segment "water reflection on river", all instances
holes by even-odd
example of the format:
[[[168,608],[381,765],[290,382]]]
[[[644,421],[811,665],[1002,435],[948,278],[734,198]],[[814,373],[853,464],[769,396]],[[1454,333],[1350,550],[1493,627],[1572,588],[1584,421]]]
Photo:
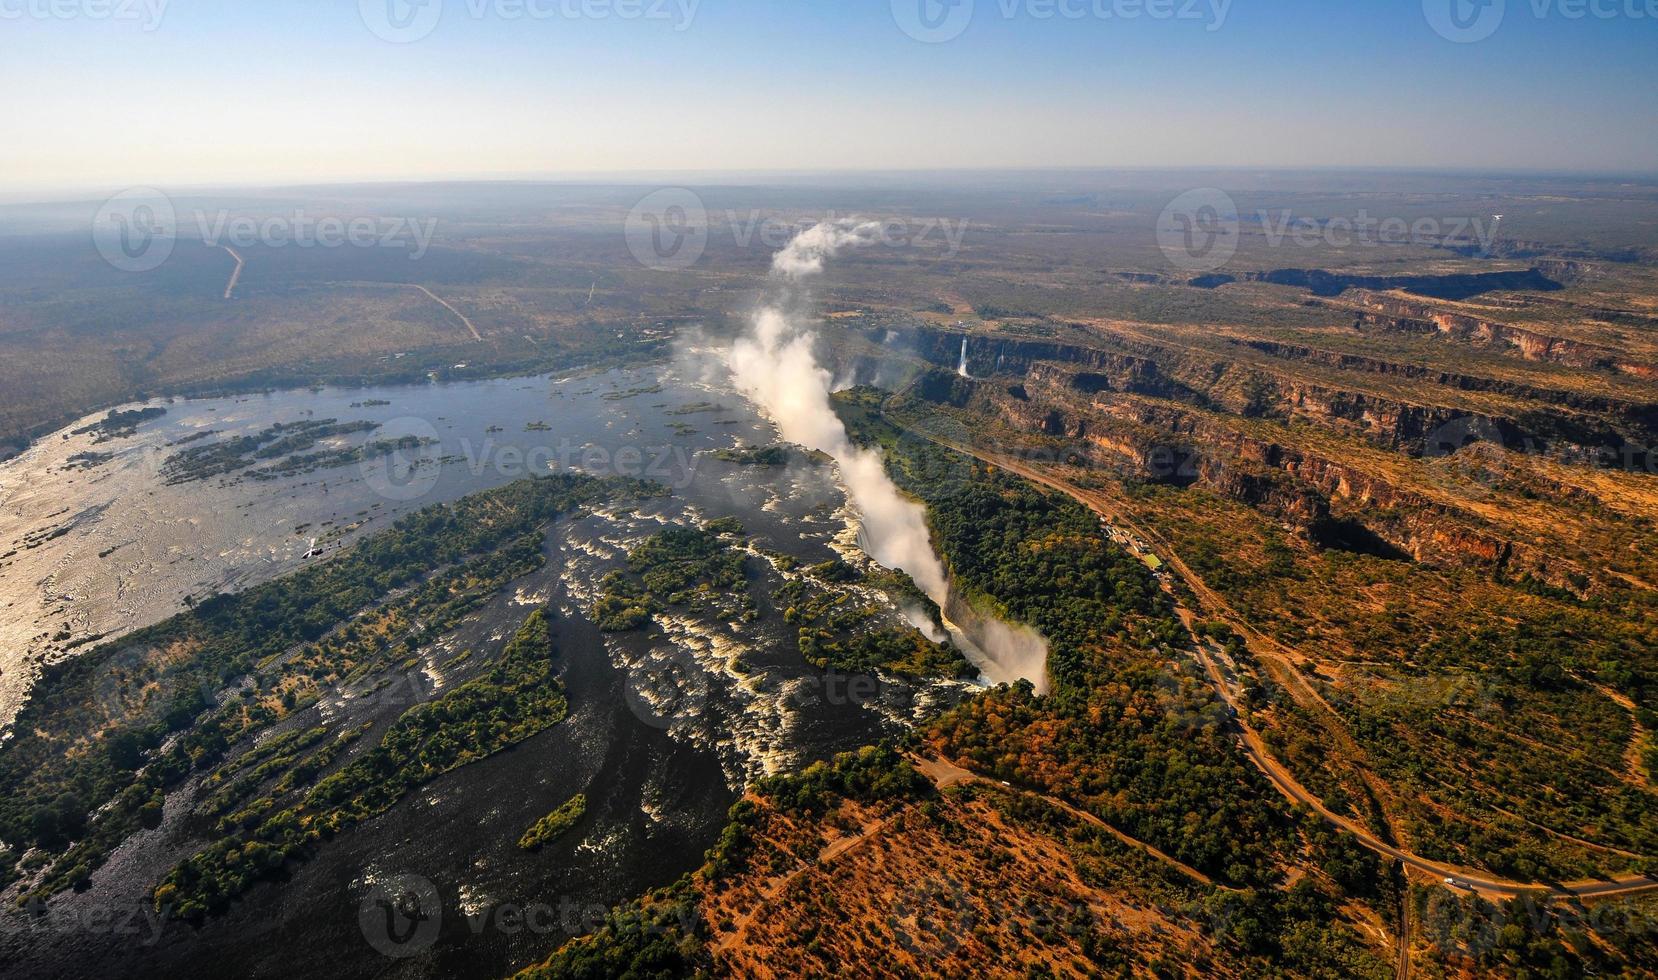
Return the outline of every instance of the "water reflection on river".
[[[569,720],[518,748],[440,779],[383,817],[330,844],[281,887],[261,887],[199,931],[176,925],[153,947],[75,930],[9,931],[6,953],[45,976],[120,968],[125,974],[270,970],[270,944],[282,945],[284,969],[371,975],[501,975],[554,947],[575,919],[542,933],[494,929],[490,910],[552,901],[590,913],[695,868],[745,781],[872,740],[961,696],[963,686],[824,677],[801,663],[782,621],[763,596],[780,573],[756,556],[763,618],[745,627],[675,618],[649,633],[604,637],[585,618],[597,582],[638,541],[663,526],[731,514],[743,519],[754,545],[813,563],[854,551],[856,534],[832,468],[803,458],[788,467],[741,466],[702,455],[709,449],[772,442],[773,429],[736,395],[660,366],[583,375],[162,402],[168,414],[98,446],[91,435],[54,435],[0,469],[0,555],[0,645],[0,717],[10,720],[40,657],[74,656],[77,640],[129,631],[174,613],[188,597],[241,589],[299,567],[417,508],[557,468],[647,477],[670,485],[674,497],[564,521],[548,539],[550,562],[426,651],[428,664],[441,664],[458,649],[500,642],[533,604],[560,610],[559,638],[572,711]],[[231,477],[167,486],[160,465],[190,435],[249,435],[274,423],[328,418],[379,422],[381,430],[330,440],[334,447],[411,434],[432,442],[394,463],[355,464],[265,482]],[[407,874],[432,882],[453,916],[433,949],[407,960],[387,960],[364,942],[356,907],[372,886]],[[92,891],[54,899],[50,918],[72,922],[89,907],[136,907],[189,840],[174,817],[189,804],[183,792],[169,800],[169,823],[141,836],[95,876]],[[513,845],[525,826],[577,791],[588,794],[590,811],[572,840],[527,859]],[[70,460],[86,452],[111,454],[107,461],[76,470]],[[341,700],[313,710],[349,717],[355,707]]]

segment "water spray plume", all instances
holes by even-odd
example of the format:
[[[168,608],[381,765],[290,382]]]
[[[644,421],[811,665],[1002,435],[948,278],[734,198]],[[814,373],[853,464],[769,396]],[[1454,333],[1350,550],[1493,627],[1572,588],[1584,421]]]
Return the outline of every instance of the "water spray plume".
[[[801,233],[773,258],[774,300],[754,315],[750,332],[733,344],[728,361],[736,387],[769,415],[784,439],[834,457],[863,526],[865,547],[879,564],[905,571],[950,616],[955,608],[968,626],[957,638],[989,680],[1002,683],[1025,678],[1045,690],[1046,645],[1034,631],[975,613],[952,597],[946,571],[933,550],[923,507],[902,495],[886,473],[880,452],[854,446],[832,405],[833,375],[816,360],[816,335],[805,326],[805,314],[790,305],[796,301],[787,287],[822,272],[826,262],[844,249],[877,240],[880,225],[846,220],[819,224]]]

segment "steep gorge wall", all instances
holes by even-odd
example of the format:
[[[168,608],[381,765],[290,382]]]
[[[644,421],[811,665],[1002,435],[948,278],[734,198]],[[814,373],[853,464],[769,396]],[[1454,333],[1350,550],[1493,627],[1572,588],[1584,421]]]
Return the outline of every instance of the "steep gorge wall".
[[[1024,400],[996,394],[990,396],[998,416],[1014,428],[1070,439],[1081,454],[1098,463],[1125,466],[1139,477],[1172,484],[1201,486],[1262,511],[1285,525],[1320,540],[1335,532],[1331,501],[1338,499],[1354,506],[1343,509],[1364,515],[1363,526],[1394,548],[1417,561],[1444,566],[1509,567],[1517,563],[1539,571],[1545,563],[1496,532],[1478,526],[1476,520],[1350,464],[1247,435],[1193,412],[1101,400],[1086,408],[1075,405],[1069,392],[1052,384],[1063,377],[1050,369],[1044,379],[1033,378]]]
[[[1648,379],[1658,379],[1658,366],[1640,362],[1615,349],[1550,335],[1529,329],[1463,314],[1435,310],[1430,306],[1397,296],[1361,292],[1357,297],[1365,312],[1360,317],[1363,324],[1388,330],[1426,334],[1440,334],[1463,343],[1517,353],[1522,359],[1593,370],[1608,370]]]
[[[1586,458],[1611,450],[1658,445],[1658,405],[1579,397],[1488,379],[1480,379],[1270,342],[1259,342],[1253,349],[1290,361],[1280,373],[1207,352],[1165,347],[1132,338],[1102,338],[1098,347],[1037,339],[970,337],[967,342],[969,372],[975,375],[1028,375],[1044,364],[1061,364],[1078,372],[1077,389],[1151,395],[1253,418],[1308,422],[1363,437],[1384,448],[1418,454],[1432,450],[1439,433],[1457,425],[1500,435],[1505,445]],[[1296,375],[1292,365],[1296,361],[1417,381],[1434,381],[1461,391],[1484,391],[1539,403],[1536,408],[1511,415],[1477,412],[1392,397]],[[931,328],[913,330],[917,353],[940,368],[954,368],[961,354],[962,334]]]

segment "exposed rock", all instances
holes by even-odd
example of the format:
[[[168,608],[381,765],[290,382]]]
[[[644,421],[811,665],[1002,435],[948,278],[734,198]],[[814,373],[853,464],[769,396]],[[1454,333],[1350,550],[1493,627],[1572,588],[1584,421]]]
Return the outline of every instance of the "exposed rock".
[[[1310,422],[1364,437],[1385,448],[1423,453],[1432,434],[1450,425],[1466,422],[1500,434],[1505,445],[1583,458],[1658,443],[1658,405],[1575,398],[1553,392],[1559,410],[1542,408],[1508,417],[1395,398],[1269,370],[1206,351],[1167,347],[1123,337],[1098,338],[1099,347],[1035,339],[968,337],[968,367],[974,376],[1023,375],[1040,384],[1054,381],[1053,371],[1064,377],[1058,382],[1082,394],[1109,392],[1150,395],[1255,418]],[[1490,391],[1547,403],[1549,398],[1530,398],[1536,390],[1523,385],[1466,377],[1363,358],[1268,343],[1257,350],[1292,360],[1301,359],[1331,367],[1431,381],[1459,390]],[[963,334],[923,326],[913,331],[916,352],[940,368],[952,368],[961,356]]]
[[[1410,301],[1402,297],[1365,293],[1356,298],[1367,310],[1379,312],[1381,317],[1361,315],[1361,323],[1381,328],[1417,333],[1437,333],[1468,344],[1519,353],[1523,359],[1589,369],[1612,370],[1643,378],[1658,379],[1658,366],[1639,362],[1614,349],[1549,335],[1528,329],[1462,314],[1434,310],[1431,306]]]
[[[1563,580],[1563,570],[1485,526],[1478,519],[1348,463],[1248,435],[1195,411],[1112,398],[1107,392],[1082,405],[1059,365],[1039,365],[1026,388],[1026,400],[1003,397],[986,385],[983,390],[998,415],[1013,428],[1065,439],[1085,460],[1126,470],[1141,478],[1181,486],[1198,485],[1248,505],[1319,543],[1353,536],[1343,523],[1356,525],[1400,556],[1439,566],[1476,566],[1512,571],[1523,568],[1548,581]],[[1346,512],[1363,515],[1362,519],[1334,517],[1333,500],[1342,500]]]

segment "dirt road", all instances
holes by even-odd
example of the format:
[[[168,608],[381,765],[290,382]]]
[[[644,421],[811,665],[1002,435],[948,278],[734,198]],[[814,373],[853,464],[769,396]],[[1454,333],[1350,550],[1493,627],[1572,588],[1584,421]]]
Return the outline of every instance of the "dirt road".
[[[1368,828],[1332,812],[1275,759],[1259,735],[1245,720],[1234,693],[1202,643],[1196,644],[1197,658],[1215,691],[1230,710],[1246,756],[1286,799],[1314,811],[1320,818],[1354,836],[1364,847],[1432,877],[1434,881],[1452,890],[1476,892],[1491,898],[1509,898],[1523,895],[1568,897],[1583,899],[1625,896],[1658,889],[1658,877],[1642,875],[1602,880],[1587,880],[1553,885],[1513,881],[1468,871],[1421,857],[1377,838]],[[1161,540],[1144,532],[1132,519],[1108,507],[1095,496],[1019,460],[926,436],[939,445],[962,452],[1071,497],[1112,523],[1126,526],[1148,541]],[[1169,551],[1161,556],[1200,598],[1226,611],[1231,607],[1212,593],[1178,556]],[[1259,636],[1245,625],[1228,623],[1250,638]],[[1191,611],[1182,609],[1183,619],[1190,619]]]
[[[442,306],[460,320],[472,335],[475,341],[482,342],[483,338],[471,320],[447,301],[437,295],[424,285],[411,284],[430,298]]]
[[[1213,887],[1220,887],[1210,877],[1154,847],[1127,834],[1093,814],[1078,808],[1058,798],[1028,789],[1009,786],[1009,791],[1027,793],[1035,796],[1092,826],[1105,831],[1123,843],[1177,869],[1189,877]],[[977,782],[998,785],[1002,784],[962,768],[944,759],[933,757],[911,757],[912,762],[941,789],[954,785]]]
[[[221,246],[230,254],[236,263],[222,297],[227,300],[232,299],[235,290],[245,267],[245,259],[233,247],[226,245]]]

